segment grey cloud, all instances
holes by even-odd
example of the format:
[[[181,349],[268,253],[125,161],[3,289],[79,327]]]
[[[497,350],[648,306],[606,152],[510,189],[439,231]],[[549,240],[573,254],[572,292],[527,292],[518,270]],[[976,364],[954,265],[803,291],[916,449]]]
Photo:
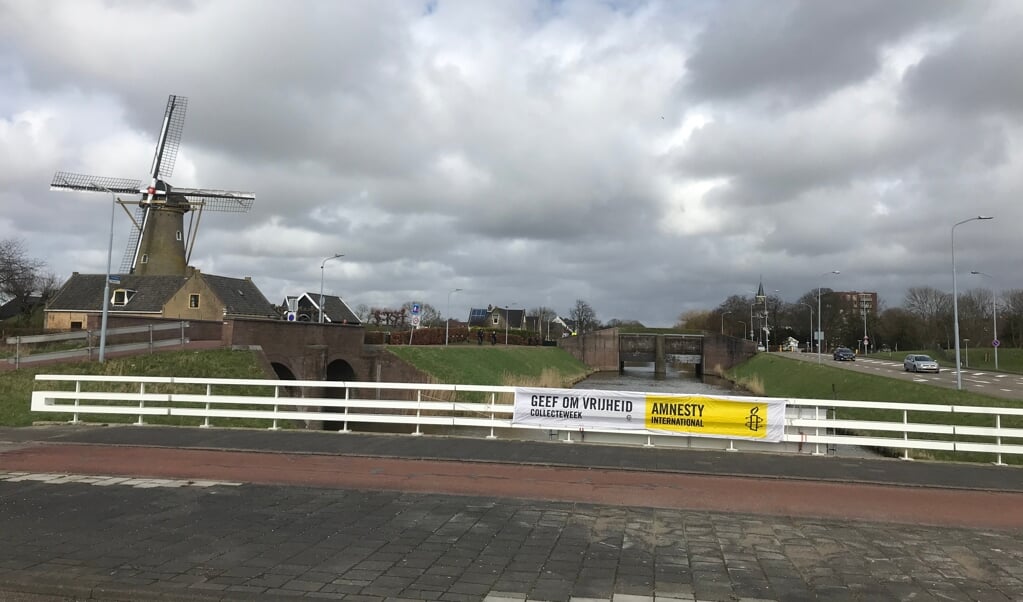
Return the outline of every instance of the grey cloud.
[[[991,113],[1001,113],[1016,119],[1023,111],[1023,78],[1020,74],[1020,58],[1023,54],[1023,13],[1016,7],[1005,10],[1010,14],[998,14],[988,18],[992,20],[997,17],[999,22],[974,22],[949,44],[938,51],[925,57],[908,71],[905,78],[908,104],[907,110],[938,109],[948,114],[981,116]]]
[[[749,96],[764,93],[783,99],[786,104],[802,104],[863,80],[875,72],[880,62],[880,52],[884,46],[915,30],[953,15],[961,5],[917,0],[894,2],[879,0],[852,2],[819,2],[812,0],[791,0],[779,2],[746,1],[723,3],[719,14],[711,20],[697,41],[698,47],[687,63],[689,91],[700,98],[741,100]]]

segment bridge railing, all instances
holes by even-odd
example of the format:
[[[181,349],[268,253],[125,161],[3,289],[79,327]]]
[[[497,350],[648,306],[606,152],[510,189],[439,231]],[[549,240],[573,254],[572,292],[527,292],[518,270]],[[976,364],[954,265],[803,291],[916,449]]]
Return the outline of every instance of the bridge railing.
[[[901,451],[904,458],[910,459],[910,449],[991,454],[1000,466],[1004,454],[1023,455],[1023,418],[1023,408],[808,399],[787,399],[783,443],[774,443],[641,432],[637,434],[606,430],[527,426],[512,424],[514,387],[442,384],[80,375],[37,375],[30,408],[34,412],[67,414],[73,423],[88,415],[133,417],[139,426],[151,421],[176,424],[191,420],[206,428],[233,419],[248,419],[276,429],[310,421],[330,422],[346,433],[356,424],[406,425],[413,434],[424,434],[424,429],[443,429],[444,434],[476,436],[517,438],[525,430],[557,435],[567,441],[579,440],[634,445],[780,451],[826,454],[830,446],[847,445]],[[884,419],[841,417],[865,411],[883,411]]]

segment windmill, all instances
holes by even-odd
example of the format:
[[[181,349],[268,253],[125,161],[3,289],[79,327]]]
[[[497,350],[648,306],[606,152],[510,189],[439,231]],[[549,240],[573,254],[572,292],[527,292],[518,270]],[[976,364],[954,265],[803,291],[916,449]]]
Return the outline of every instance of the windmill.
[[[120,272],[141,275],[185,275],[203,211],[230,212],[247,212],[255,200],[255,193],[212,189],[174,188],[163,179],[172,175],[184,123],[187,98],[170,94],[152,164],[149,185],[143,188],[140,180],[92,176],[62,171],[55,173],[50,190],[81,191],[142,196],[138,201],[115,200],[127,213],[133,224]],[[190,213],[187,233],[184,227],[185,213]],[[128,205],[136,205],[134,214],[128,209]]]

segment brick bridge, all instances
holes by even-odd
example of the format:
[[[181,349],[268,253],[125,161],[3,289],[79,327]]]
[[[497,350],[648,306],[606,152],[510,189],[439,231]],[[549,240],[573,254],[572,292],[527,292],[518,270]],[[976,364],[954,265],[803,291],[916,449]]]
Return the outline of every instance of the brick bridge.
[[[751,357],[756,351],[752,342],[713,333],[689,334],[621,333],[616,327],[578,336],[561,339],[558,345],[592,368],[599,370],[623,370],[626,362],[639,362],[654,363],[656,375],[664,375],[668,361],[694,365],[697,374],[701,375],[706,371],[717,374]]]
[[[270,369],[280,379],[299,380],[423,382],[423,375],[386,351],[385,345],[365,345],[365,330],[362,326],[236,318],[219,321],[190,320],[186,336],[193,342],[219,343],[219,347],[232,348],[260,347],[268,363],[265,368]],[[155,323],[162,320],[111,316],[109,328]],[[345,391],[337,389],[322,389],[324,395],[343,395]],[[87,328],[99,330],[98,317],[95,325],[91,319]]]
[[[237,318],[220,321],[191,321],[187,334],[191,341],[218,342],[221,347],[260,347],[268,363],[267,367],[280,379],[313,381],[424,382],[424,375],[387,351],[385,345],[365,344],[365,328],[358,326]],[[559,346],[596,370],[622,370],[626,362],[654,362],[656,372],[663,374],[668,360],[694,365],[697,373],[719,373],[755,354],[755,347],[750,341],[714,334],[651,334],[622,333],[613,328],[559,340]],[[109,328],[154,323],[153,319],[110,317]],[[317,396],[344,396],[344,389],[306,390]],[[98,329],[99,323],[93,324],[90,316],[89,328]]]

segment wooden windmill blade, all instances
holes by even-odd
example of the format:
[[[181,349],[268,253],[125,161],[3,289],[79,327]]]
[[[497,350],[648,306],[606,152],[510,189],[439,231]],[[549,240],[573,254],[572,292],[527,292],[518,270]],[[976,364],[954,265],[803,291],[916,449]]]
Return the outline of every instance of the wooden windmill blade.
[[[221,212],[246,212],[250,210],[255,200],[255,193],[249,192],[209,189],[201,189],[174,187],[170,192],[175,196],[179,195],[185,197],[193,210],[200,209]]]
[[[255,200],[255,194],[251,192],[233,191],[209,189],[174,188],[169,192],[168,197],[171,201],[181,203],[183,199],[192,211],[186,239],[186,264],[190,261],[203,211],[242,213],[250,210]]]
[[[116,194],[128,194],[137,195],[141,190],[141,181],[137,179],[102,177],[63,171],[56,171],[50,186],[51,190],[70,191],[105,192]]]
[[[155,151],[151,169],[151,187],[156,189],[156,181],[172,176],[183,130],[185,116],[187,108],[187,98],[182,96],[170,95],[168,99],[161,131]]]

